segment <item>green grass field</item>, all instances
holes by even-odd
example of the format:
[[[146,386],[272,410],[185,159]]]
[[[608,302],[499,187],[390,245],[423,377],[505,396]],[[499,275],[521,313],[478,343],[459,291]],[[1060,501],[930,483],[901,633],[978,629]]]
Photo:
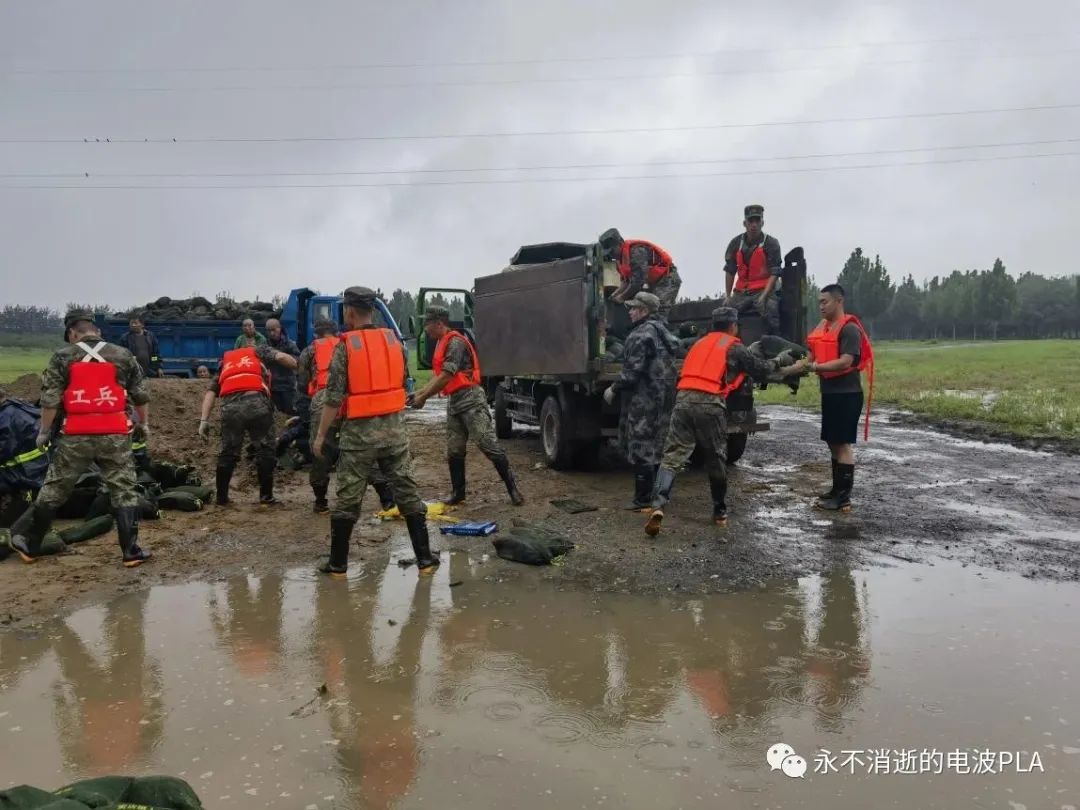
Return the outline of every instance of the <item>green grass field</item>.
[[[888,342],[875,346],[877,361],[874,401],[932,417],[982,421],[1012,434],[1028,437],[1080,438],[1080,342],[1059,340],[958,343]],[[795,398],[785,386],[772,386],[760,395],[759,402],[766,404],[794,404],[814,408],[819,407],[819,389],[814,379],[806,379]]]

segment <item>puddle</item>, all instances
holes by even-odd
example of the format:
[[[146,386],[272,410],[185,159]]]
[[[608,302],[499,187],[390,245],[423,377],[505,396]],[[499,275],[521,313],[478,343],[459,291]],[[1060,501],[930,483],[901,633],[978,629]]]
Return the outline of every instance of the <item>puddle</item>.
[[[356,808],[377,807],[859,808],[896,804],[911,807],[1061,807],[1080,794],[1080,717],[1072,675],[1080,665],[1074,625],[1080,587],[1039,583],[955,565],[897,567],[772,583],[765,589],[678,601],[555,590],[533,569],[521,569],[514,585],[497,581],[505,563],[480,561],[488,546],[477,542],[475,554],[454,553],[431,580],[391,563],[361,569],[345,582],[312,581],[304,572],[159,588],[47,624],[38,633],[0,634],[0,725],[7,741],[0,771],[0,787],[25,782],[49,787],[107,772],[178,774],[192,783],[208,807]],[[926,751],[931,772],[954,751],[1018,752],[1026,768],[1036,752],[1044,772],[1018,773],[1012,764],[995,774],[868,774],[869,750]],[[800,780],[769,769],[765,752],[782,741],[806,758],[809,772]],[[843,751],[859,751],[862,765],[845,769]],[[840,772],[821,773],[830,751]]]

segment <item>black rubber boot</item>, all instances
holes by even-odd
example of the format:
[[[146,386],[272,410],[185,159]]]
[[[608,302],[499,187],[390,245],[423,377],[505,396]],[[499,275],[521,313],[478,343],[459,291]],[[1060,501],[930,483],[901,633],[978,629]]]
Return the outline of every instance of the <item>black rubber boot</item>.
[[[675,472],[661,467],[655,479],[655,491],[652,496],[650,516],[645,526],[645,533],[653,538],[660,533],[662,522],[664,518],[664,508],[669,501],[676,476]]]
[[[441,502],[446,505],[456,505],[462,503],[466,500],[466,474],[465,457],[454,457],[448,457],[448,465],[451,483],[451,494]]]
[[[330,552],[328,561],[318,571],[333,576],[343,576],[347,573],[350,539],[356,521],[348,518],[338,517],[332,517],[330,521]]]
[[[270,506],[278,503],[274,497],[273,493],[274,475],[274,470],[276,463],[274,459],[264,460],[259,459],[256,463],[256,468],[260,494],[259,502],[260,506]]]
[[[421,575],[431,574],[440,563],[438,555],[433,553],[430,548],[430,542],[425,513],[417,515],[407,515],[405,518],[413,550],[416,556],[416,564]]]
[[[123,507],[115,511],[116,526],[124,566],[130,568],[137,567],[152,557],[151,553],[141,548],[138,543],[138,522],[139,512],[137,507]]]
[[[495,468],[506,487],[509,496],[511,501],[514,506],[524,506],[525,500],[518,487],[508,459],[504,456],[493,462]]]
[[[328,483],[324,482],[319,484],[313,484],[312,488],[314,496],[313,512],[317,514],[325,514],[329,512],[329,506],[327,498],[328,487]]]
[[[641,512],[651,510],[653,493],[656,477],[656,468],[652,465],[635,465],[635,492],[633,501],[625,508],[629,511],[637,511]]]
[[[824,501],[835,497],[838,483],[838,464],[835,458],[831,459],[832,483],[831,487],[828,491],[823,493],[818,496],[818,500]]]
[[[226,465],[219,465],[216,469],[216,499],[215,501],[218,506],[225,506],[229,504],[229,488],[234,467]]]
[[[853,488],[854,472],[854,465],[848,464],[837,464],[837,488],[833,497],[829,499],[820,501],[816,504],[818,508],[829,511],[851,512],[851,493]]]
[[[727,482],[726,478],[722,479],[716,478],[710,478],[710,487],[713,504],[713,520],[715,525],[724,527],[727,523],[727,513],[726,502]]]
[[[11,536],[9,542],[9,547],[18,554],[25,563],[33,563],[40,554],[42,542],[51,525],[53,518],[53,511],[40,503],[34,502],[22,514],[11,527]]]

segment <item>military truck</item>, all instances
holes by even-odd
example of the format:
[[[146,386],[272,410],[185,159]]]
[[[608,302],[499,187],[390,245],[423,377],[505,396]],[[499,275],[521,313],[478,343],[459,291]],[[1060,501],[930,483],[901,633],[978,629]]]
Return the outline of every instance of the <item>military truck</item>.
[[[501,273],[475,278],[473,291],[423,288],[417,298],[417,313],[410,322],[417,339],[417,366],[430,369],[435,346],[423,333],[422,312],[435,293],[445,299],[457,297],[463,303],[451,325],[468,336],[477,349],[486,390],[493,405],[496,430],[500,439],[511,439],[513,422],[539,427],[545,460],[554,469],[568,469],[594,462],[602,443],[617,435],[620,401],[608,406],[601,396],[622,370],[617,349],[631,327],[627,308],[609,299],[620,283],[614,263],[604,260],[599,244],[549,243],[521,247]],[[806,270],[802,248],[795,248],[785,256],[780,304],[782,336],[797,343],[804,339]],[[759,420],[750,386],[729,397],[728,461],[733,464],[743,455],[749,435],[769,428],[769,423]],[[677,303],[668,314],[669,327],[677,334],[688,332],[691,324],[701,336],[708,330],[711,312],[721,301],[714,299]],[[740,338],[749,345],[764,333],[761,317],[741,317]]]

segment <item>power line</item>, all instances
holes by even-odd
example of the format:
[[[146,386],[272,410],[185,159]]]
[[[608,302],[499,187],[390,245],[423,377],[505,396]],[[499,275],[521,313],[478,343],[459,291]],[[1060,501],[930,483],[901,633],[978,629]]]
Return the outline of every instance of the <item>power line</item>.
[[[568,183],[704,178],[829,172],[953,164],[995,162],[1080,156],[1080,151],[1005,156],[973,157],[894,163],[855,164],[844,166],[807,167],[715,172],[651,175],[630,175],[543,178],[515,178],[441,181],[352,183],[242,184],[230,185],[0,185],[0,189],[9,190],[223,190],[290,189],[379,188],[442,186],[463,186]]]
[[[66,144],[79,143],[102,144],[163,144],[353,142],[437,140],[527,137],[580,136],[624,134],[650,134],[666,132],[712,131],[730,129],[747,129],[780,126],[799,126],[955,117],[1012,113],[1027,113],[1080,108],[1080,102],[1019,107],[992,108],[946,111],[762,122],[612,128],[606,129],[581,129],[456,133],[397,135],[298,136],[288,137],[237,137],[211,136],[154,138],[0,138],[0,144]]]
[[[216,172],[65,172],[43,173],[0,173],[0,179],[39,179],[106,178],[145,179],[279,177],[338,177],[387,175],[450,174],[548,171],[697,165],[861,157],[929,152],[1044,146],[1080,143],[1080,138],[1058,139],[1003,142],[959,145],[944,145],[846,152],[812,153],[763,157],[738,157],[648,161],[488,167],[477,166],[458,168],[451,167],[431,168],[318,171]]]
[[[125,93],[302,91],[329,91],[459,87],[476,87],[599,83],[630,81],[663,80],[682,78],[706,78],[722,76],[800,73],[850,68],[845,64],[805,65],[785,67],[743,68],[667,73],[606,75],[602,76],[504,78],[490,79],[461,79],[389,82],[237,85],[102,87],[51,88],[27,87],[12,88],[15,92],[60,94]],[[1057,51],[1042,51],[1019,54],[951,54],[935,59],[882,60],[859,63],[858,69],[884,66],[941,64],[974,58],[987,59],[1016,59],[1049,58],[1080,53],[1080,48]]]

